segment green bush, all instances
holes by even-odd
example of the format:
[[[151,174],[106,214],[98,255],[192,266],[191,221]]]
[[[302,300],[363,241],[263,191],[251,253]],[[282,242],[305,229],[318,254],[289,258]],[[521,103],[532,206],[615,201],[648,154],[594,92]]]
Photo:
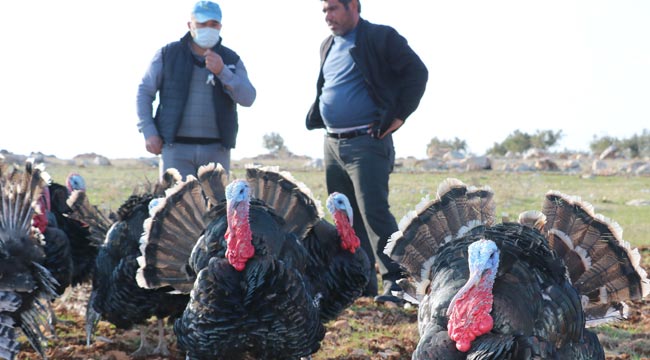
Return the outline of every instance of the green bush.
[[[501,143],[495,143],[492,148],[487,151],[488,154],[501,156],[506,154],[507,152],[522,153],[531,148],[548,149],[556,145],[563,135],[561,130],[554,132],[551,130],[537,130],[535,134],[529,134],[516,129],[514,132],[507,136],[505,140]]]
[[[599,138],[594,135],[593,139],[590,144],[590,150],[595,154],[601,153],[610,146],[614,145],[619,148],[619,150],[623,151],[633,158],[644,157],[650,157],[650,130],[644,129],[640,135],[636,134],[633,135],[629,138],[620,139],[609,136],[604,136]]]

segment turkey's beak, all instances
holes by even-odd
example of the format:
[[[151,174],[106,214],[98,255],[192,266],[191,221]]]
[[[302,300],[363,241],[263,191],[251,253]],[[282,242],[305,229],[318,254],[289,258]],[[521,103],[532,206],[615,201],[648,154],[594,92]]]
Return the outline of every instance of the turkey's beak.
[[[352,227],[353,225],[353,211],[351,207],[346,207],[345,211],[349,221],[350,226]]]
[[[236,209],[240,202],[238,201],[228,201],[227,204],[227,213],[230,214],[234,214]]]
[[[447,310],[446,315],[449,316],[454,307],[457,300],[463,296],[466,292],[479,283],[482,277],[486,270],[484,270],[479,273],[471,273],[469,278],[465,284],[454,296],[451,301],[449,305]]]

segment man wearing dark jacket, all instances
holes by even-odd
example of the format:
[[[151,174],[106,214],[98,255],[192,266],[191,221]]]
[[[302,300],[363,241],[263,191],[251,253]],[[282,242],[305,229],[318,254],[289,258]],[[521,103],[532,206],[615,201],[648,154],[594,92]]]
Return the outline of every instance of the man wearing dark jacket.
[[[391,134],[402,126],[409,115],[416,109],[425,90],[428,72],[424,64],[402,36],[389,26],[373,24],[360,18],[360,0],[322,0],[325,19],[333,34],[321,44],[321,68],[317,82],[317,97],[307,116],[306,125],[308,129],[325,128],[324,159],[328,192],[341,192],[349,198],[354,209],[354,228],[373,265],[377,262],[383,282],[383,294],[374,298],[379,303],[387,301],[402,302],[390,292],[401,290],[395,282],[401,277],[399,266],[383,253],[387,240],[398,228],[388,204],[389,176],[393,169],[395,153]],[[363,294],[367,296],[377,296],[378,287],[375,276]]]

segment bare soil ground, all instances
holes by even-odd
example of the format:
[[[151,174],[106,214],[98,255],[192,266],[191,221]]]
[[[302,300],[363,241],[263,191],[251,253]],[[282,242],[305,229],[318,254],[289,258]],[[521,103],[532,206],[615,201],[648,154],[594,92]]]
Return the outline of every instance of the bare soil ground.
[[[327,324],[327,332],[320,351],[313,355],[313,360],[409,360],[417,344],[417,308],[399,308],[395,306],[377,305],[369,298],[360,298],[336,320]],[[137,329],[119,330],[105,321],[100,322],[93,344],[87,347],[84,326],[84,312],[90,288],[81,286],[75,289],[56,302],[55,311],[59,317],[71,322],[58,324],[56,328],[57,337],[50,340],[47,355],[48,359],[57,360],[80,360],[84,359],[107,360],[123,360],[135,358],[129,354],[137,349],[140,341],[140,335]],[[629,320],[610,326],[595,329],[606,351],[607,360],[650,359],[650,302],[643,300],[631,304]],[[147,356],[146,360],[158,360],[163,359],[180,360],[185,358],[176,348],[175,339],[170,326],[166,325],[166,339],[170,344],[171,356]],[[22,346],[24,351],[19,354],[18,359],[23,360],[40,358],[25,341]],[[156,321],[151,320],[147,325],[149,342],[155,344],[157,337]],[[650,262],[650,248],[641,249],[646,270]]]

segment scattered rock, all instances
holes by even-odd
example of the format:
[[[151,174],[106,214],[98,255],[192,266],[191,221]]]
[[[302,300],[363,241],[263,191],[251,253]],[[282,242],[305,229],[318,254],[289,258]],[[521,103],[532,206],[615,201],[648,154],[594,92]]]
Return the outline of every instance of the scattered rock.
[[[553,161],[548,158],[543,158],[536,161],[534,166],[536,170],[541,171],[558,171],[560,170],[558,165]]]
[[[82,166],[83,167],[93,165],[106,166],[110,166],[111,164],[110,160],[104,156],[98,155],[94,153],[88,153],[86,154],[81,154],[73,157],[74,164],[78,166]]]
[[[543,158],[548,157],[548,153],[544,150],[535,148],[531,148],[531,149],[526,150],[523,155],[523,159],[526,160],[526,159]]]
[[[618,147],[615,145],[611,145],[607,148],[600,154],[599,159],[601,160],[610,159],[614,159],[617,157],[618,153]]]
[[[646,164],[640,166],[634,171],[635,175],[650,175],[650,164],[646,163]]]
[[[468,171],[491,170],[492,168],[492,162],[490,158],[486,156],[477,156],[473,157],[470,157],[462,160],[460,164],[464,165],[464,169]]]
[[[460,160],[465,158],[465,155],[459,151],[453,150],[446,153],[442,156],[442,159],[445,161],[456,160]]]
[[[626,205],[633,206],[650,206],[650,200],[640,199],[635,199],[627,202],[626,201]]]

